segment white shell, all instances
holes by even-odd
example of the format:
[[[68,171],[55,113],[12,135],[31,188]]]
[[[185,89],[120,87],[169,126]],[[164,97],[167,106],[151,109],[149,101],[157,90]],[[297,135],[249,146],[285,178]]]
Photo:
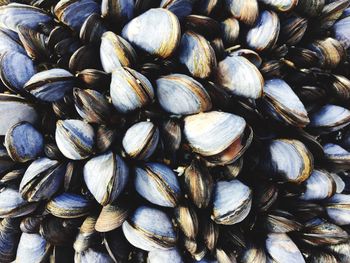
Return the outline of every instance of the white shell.
[[[350,16],[348,16],[336,22],[333,27],[334,32],[336,39],[342,43],[346,49],[350,47]]]
[[[177,249],[173,249],[169,250],[158,250],[150,251],[148,254],[147,262],[150,263],[163,263],[167,262],[178,263],[182,263],[184,262],[182,259],[181,255]]]
[[[18,246],[17,250],[17,254],[15,262],[21,263],[34,262],[44,262],[45,257],[48,255],[47,243],[45,239],[41,236],[38,234],[34,234],[22,233]]]
[[[310,176],[305,182],[306,189],[304,193],[301,197],[301,199],[306,200],[320,200],[331,197],[334,194],[336,186],[334,181],[330,174],[329,175],[327,171],[314,170]]]
[[[326,211],[329,217],[332,221],[338,225],[349,225],[350,223],[350,195],[344,194],[335,194],[334,196],[326,201]]]
[[[200,113],[195,115],[189,116],[185,118],[184,133],[192,148],[197,152],[205,156],[211,156],[220,153],[228,147],[243,134],[246,127],[246,123],[244,119],[233,114],[223,112],[214,111],[206,113]]]

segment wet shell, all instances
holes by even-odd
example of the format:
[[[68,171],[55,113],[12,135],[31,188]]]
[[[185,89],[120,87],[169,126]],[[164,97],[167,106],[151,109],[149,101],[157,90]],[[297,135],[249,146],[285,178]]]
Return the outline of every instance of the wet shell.
[[[214,50],[206,39],[200,35],[195,33],[191,31],[187,31],[182,35],[181,42],[179,48],[179,59],[180,63],[184,64],[190,73],[193,77],[202,78],[208,78],[216,67],[216,58]]]
[[[92,153],[94,145],[95,135],[92,126],[79,120],[58,120],[57,124],[55,137],[57,145],[59,149],[65,157],[73,160],[77,160],[86,159]]]
[[[217,75],[216,76],[218,83],[222,86],[228,91],[233,94],[239,96],[256,99],[261,97],[263,92],[264,79],[258,69],[250,62],[246,58],[237,56],[230,56],[225,58],[225,59],[218,63]]]
[[[161,106],[168,112],[175,114],[184,115],[193,114],[201,112],[210,110],[212,106],[211,98],[207,92],[201,84],[194,79],[188,76],[181,74],[171,74],[160,78],[156,80],[157,88],[157,97]]]
[[[139,122],[130,127],[126,132],[122,141],[123,147],[128,156],[132,158],[141,160],[148,159],[155,151],[158,144],[159,138],[159,129],[151,122]]]
[[[306,189],[302,196],[301,195],[301,199],[306,200],[318,200],[325,199],[330,197],[335,193],[336,189],[336,185],[334,180],[330,174],[326,171],[314,170],[310,176],[305,182],[305,185]]]
[[[166,250],[170,249],[175,246],[177,239],[177,235],[172,225],[169,217],[163,212],[157,209],[151,208],[144,206],[140,206],[134,213],[130,218],[130,219],[123,223],[123,232],[125,236],[130,243],[136,247],[140,248],[147,251],[151,251],[159,249],[162,250]]]
[[[298,0],[259,0],[262,2],[272,7],[278,11],[283,12],[288,12],[294,9],[298,3]]]
[[[280,27],[280,23],[277,14],[271,11],[263,11],[259,16],[257,20],[256,26],[252,28],[248,31],[246,39],[248,46],[255,50],[262,52],[271,48],[276,44],[279,35]]]
[[[122,36],[131,43],[151,54],[164,58],[171,56],[177,47],[180,41],[180,25],[176,16],[165,9],[158,8],[156,9],[151,9],[130,21],[122,30]]]
[[[172,249],[170,250],[155,250],[151,251],[148,253],[147,262],[150,263],[163,263],[169,261],[173,263],[184,263],[184,262],[180,253],[178,249]]]
[[[257,0],[225,0],[226,5],[228,9],[234,17],[246,24],[249,25],[253,25],[256,20],[258,16],[259,11],[258,8],[258,4]]]
[[[22,44],[17,33],[11,30],[1,27],[0,30],[0,39],[1,37],[0,46],[0,55],[5,52],[8,51],[16,52],[24,54],[26,54],[24,47],[21,45]]]
[[[226,46],[230,46],[234,44],[237,40],[239,36],[240,30],[239,21],[234,18],[228,18],[226,19],[220,23],[221,29],[221,33],[222,39],[225,45]]]
[[[46,206],[46,210],[53,215],[60,218],[76,218],[81,217],[88,214],[91,204],[91,202],[86,199],[82,196],[76,194],[68,193],[64,193],[57,196],[52,199],[48,202]]]
[[[339,225],[346,225],[350,224],[350,220],[349,218],[350,212],[349,207],[350,209],[350,195],[342,194],[335,194],[333,197],[325,201],[325,205],[327,214],[331,220],[335,223]]]
[[[188,206],[180,205],[174,209],[175,219],[179,228],[180,228],[186,237],[190,239],[195,240],[198,233],[199,228],[198,227],[198,218],[196,212],[193,208],[192,206]]]
[[[127,21],[129,21],[133,18],[134,14],[134,1],[122,0],[102,0],[101,7],[101,13],[103,17],[105,17],[115,24],[123,24]]]
[[[252,202],[252,192],[250,188],[242,183],[238,180],[232,180],[230,181],[220,181],[216,184],[213,195],[214,195],[213,208],[212,216],[214,221],[218,224],[231,225],[238,223],[244,220],[247,216],[250,211]]]
[[[179,19],[181,19],[191,14],[194,1],[190,0],[162,0],[160,4],[160,7],[168,10],[175,14]]]
[[[29,262],[44,262],[48,259],[50,246],[43,237],[42,237],[38,234],[33,234],[23,233],[21,236],[18,246],[17,251],[16,262],[22,263]]]
[[[84,180],[89,190],[98,202],[102,205],[106,205],[111,203],[116,200],[116,199],[124,189],[126,185],[129,175],[129,170],[123,159],[117,155],[111,152],[107,152],[107,153],[97,156],[91,159],[85,164],[84,169]],[[98,174],[95,173],[99,170]]]
[[[111,231],[120,227],[127,218],[129,216],[130,210],[127,206],[127,204],[126,203],[122,203],[118,201],[118,203],[117,204],[113,204],[107,205],[103,207],[100,214],[97,219],[95,227],[96,231],[101,232],[107,232]]]
[[[349,27],[350,23],[350,16],[347,17],[340,20],[336,23],[334,24],[333,28],[336,39],[343,44],[345,48],[349,48],[350,46],[350,31]]]

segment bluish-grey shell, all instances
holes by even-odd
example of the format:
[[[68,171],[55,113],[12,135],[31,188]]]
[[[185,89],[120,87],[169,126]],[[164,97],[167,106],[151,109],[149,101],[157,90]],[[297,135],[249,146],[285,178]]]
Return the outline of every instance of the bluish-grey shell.
[[[5,145],[9,155],[14,161],[19,162],[25,162],[36,159],[44,150],[44,138],[42,134],[33,127],[30,123],[26,122],[20,122],[10,128],[6,134],[5,139]]]
[[[6,86],[8,88],[16,93],[23,93],[23,87],[25,84],[36,72],[35,66],[32,60],[27,56],[23,54],[16,51],[7,51],[1,54],[0,61],[0,77],[2,81]]]
[[[111,21],[118,23],[119,22],[123,23],[132,19],[134,15],[134,11],[135,5],[134,1],[126,0],[102,0],[101,7],[101,14],[102,16],[107,18]]]
[[[268,113],[278,120],[282,120],[288,124],[292,124],[298,127],[304,127],[309,124],[310,120],[309,119],[308,114],[303,104],[299,98],[285,81],[281,79],[272,79],[265,82],[264,91],[265,100],[268,106]]]
[[[146,77],[139,73],[134,70],[128,68],[126,69],[121,68],[113,71],[112,74],[112,80],[110,86],[110,93],[112,100],[114,106],[119,112],[124,113],[130,112],[143,107],[152,102],[154,98],[154,91],[152,85]]]
[[[206,113],[201,113],[189,116],[185,118],[184,133],[193,150],[205,156],[211,156],[220,153],[230,146],[234,141],[241,137],[246,127],[246,123],[244,119],[233,114],[223,112],[213,111]]]
[[[85,182],[89,190],[98,202],[102,205],[106,205],[111,203],[116,200],[121,193],[124,189],[128,180],[129,174],[129,170],[126,164],[123,159],[116,154],[113,154],[112,152],[108,152],[101,155],[95,157],[91,159],[85,164],[83,172]]]
[[[123,232],[127,240],[134,246],[142,249],[148,251],[156,250],[160,249],[162,250],[166,250],[170,249],[175,246],[177,239],[177,234],[168,215],[162,211],[157,209],[144,206],[139,206],[129,220],[125,221],[122,226]]]
[[[110,31],[104,33],[101,39],[100,53],[101,61],[103,68],[105,72],[110,73],[115,69],[122,67],[132,67],[136,62],[136,53],[132,46],[126,40]]]
[[[148,257],[147,259],[148,263],[163,263],[168,261],[174,263],[182,263],[184,262],[178,249],[172,249],[170,250],[155,250],[151,251],[148,253]]]
[[[281,12],[288,12],[294,9],[298,3],[298,0],[258,0],[268,5]]]
[[[16,164],[10,157],[7,152],[6,148],[4,146],[0,146],[0,175],[3,175],[11,170]]]
[[[191,31],[187,31],[182,35],[181,42],[179,48],[179,59],[180,63],[184,64],[190,73],[193,77],[204,78],[208,78],[216,67],[217,63],[215,53],[209,42],[202,36],[196,33]]]
[[[231,225],[238,223],[245,219],[249,213],[251,208],[252,200],[252,190],[247,186],[242,183],[238,180],[233,180],[229,181],[218,181],[214,189],[213,211],[212,213],[214,221],[218,224]]]
[[[29,92],[38,99],[49,102],[53,102],[63,98],[66,92],[70,91],[74,88],[75,84],[75,78],[69,71],[62,69],[56,68],[40,72],[31,77],[27,83],[25,84],[24,89]]]
[[[226,5],[228,9],[233,16],[242,22],[248,25],[253,25],[257,18],[259,13],[257,0],[225,0]]]
[[[110,256],[108,253],[100,251],[98,251],[92,248],[88,248],[87,250],[80,252],[76,252],[74,258],[74,262],[77,263],[111,263],[115,262]]]
[[[261,97],[263,93],[264,80],[261,74],[257,68],[249,61],[245,58],[240,56],[228,56],[218,64],[217,77],[218,84],[222,86],[231,93],[235,95],[250,98],[256,99]]]
[[[335,193],[336,189],[336,185],[334,180],[330,174],[326,171],[322,170],[314,170],[308,179],[304,182],[305,184],[305,190],[303,194],[301,195],[301,199],[309,201],[312,200],[320,200],[324,199],[329,198]]]
[[[0,56],[3,52],[8,51],[17,52],[19,53],[26,54],[26,52],[21,42],[17,33],[11,30],[4,28],[0,28]]]
[[[126,132],[123,138],[122,143],[124,149],[128,156],[135,159],[144,160],[149,158],[155,151],[158,144],[159,138],[159,129],[151,122],[139,122],[130,127]]]
[[[239,36],[240,30],[240,26],[238,20],[232,17],[229,17],[221,22],[220,24],[221,28],[221,33],[222,39],[225,45],[226,46],[230,46],[234,44],[237,40]]]
[[[209,16],[215,8],[219,2],[218,0],[198,0],[196,3],[196,11],[200,14],[207,16]]]
[[[27,233],[22,233],[21,238],[20,238],[17,250],[17,254],[15,262],[21,263],[32,262],[43,262],[48,258],[49,254],[49,245],[45,239],[40,235],[36,233],[31,234]]]
[[[71,193],[63,193],[53,198],[48,202],[46,206],[46,210],[53,215],[60,218],[74,218],[81,217],[88,214],[91,206],[91,202],[83,197],[83,196]]]
[[[188,76],[181,74],[170,74],[172,75],[163,76],[156,80],[157,88],[157,97],[160,104],[164,110],[173,114],[186,115],[193,114],[210,110],[212,106],[211,98],[207,92],[204,88],[199,82],[192,78]]]
[[[255,50],[260,51],[264,51],[274,47],[273,46],[276,44],[279,35],[280,29],[280,23],[277,14],[272,11],[263,11],[259,16],[255,26],[248,31],[246,39],[248,46]]]
[[[36,110],[33,105],[20,96],[4,94],[0,94],[0,135],[5,135],[8,129],[19,122],[24,121],[34,124],[38,121],[38,115]]]
[[[164,58],[171,56],[179,44],[181,31],[179,22],[176,16],[171,12],[165,9],[158,8],[156,9],[151,9],[130,21],[122,30],[122,36],[131,43],[151,54]]]
[[[302,255],[302,254],[294,242],[284,233],[271,233],[267,235],[266,244],[266,248],[268,253],[275,262],[301,263],[305,263],[305,261]]]
[[[168,10],[175,14],[179,19],[181,19],[191,14],[194,2],[193,0],[162,0],[160,4],[160,7]]]
[[[335,131],[342,129],[350,123],[350,111],[343,107],[331,104],[327,104],[320,108],[317,112],[313,113],[310,117],[310,124],[309,126],[315,129],[326,132]]]
[[[25,200],[23,199],[21,195],[17,189],[10,188],[6,188],[1,190],[0,195],[0,218],[10,217],[14,218],[15,217],[20,217],[31,213],[37,208],[37,204],[35,203],[29,203]]]
[[[55,160],[51,160],[48,158],[44,157],[39,159],[32,162],[27,169],[24,174],[19,187],[19,191],[24,198],[29,201],[33,202],[50,199],[57,191],[60,187],[62,185],[65,173],[65,165],[60,163]]]
[[[55,137],[57,145],[59,149],[65,157],[74,160],[79,160],[88,158],[93,151],[95,138],[95,134],[92,126],[80,120],[61,120],[57,122],[56,129]]]
[[[349,48],[350,46],[350,16],[348,16],[338,21],[334,24],[333,29],[336,39],[341,42],[344,46],[345,48]]]
[[[175,207],[178,203],[180,199],[181,195],[181,191],[179,183],[177,178],[174,172],[170,168],[163,164],[159,163],[147,163],[141,168],[139,167],[135,168],[135,179],[134,183],[136,191],[143,197],[152,203],[160,206],[171,207]]]
[[[350,195],[346,194],[335,194],[334,196],[329,199],[325,201],[325,205],[327,214],[331,221],[337,224],[338,225],[349,225],[350,223]]]
[[[46,24],[52,21],[52,17],[39,8],[28,5],[21,4],[17,3],[11,3],[0,7],[0,23],[1,27],[7,28],[13,31],[17,31],[18,25],[22,25],[28,28],[33,29],[37,29],[42,24]]]
[[[56,5],[54,9],[54,13],[59,20],[66,25],[70,27],[79,33],[81,27],[85,21],[91,14],[95,13],[100,14],[100,6],[95,1],[91,0],[60,0]]]

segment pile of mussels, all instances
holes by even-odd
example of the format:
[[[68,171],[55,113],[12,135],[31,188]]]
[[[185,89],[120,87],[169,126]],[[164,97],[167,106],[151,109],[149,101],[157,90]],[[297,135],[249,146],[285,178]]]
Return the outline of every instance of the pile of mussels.
[[[350,262],[350,58],[350,0],[95,0],[0,0],[0,141],[0,262],[133,262],[164,263],[168,262],[323,263]]]

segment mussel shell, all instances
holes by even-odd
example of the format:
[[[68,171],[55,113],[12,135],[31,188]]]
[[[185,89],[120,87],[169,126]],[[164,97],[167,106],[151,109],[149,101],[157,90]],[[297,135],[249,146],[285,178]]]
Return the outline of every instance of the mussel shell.
[[[84,70],[84,69],[95,68],[99,69],[100,67],[100,58],[93,45],[83,45],[75,51],[72,55],[69,60],[68,67],[69,65],[69,70],[74,73],[77,72]]]
[[[305,263],[305,261],[300,251],[296,245],[286,234],[282,233],[270,233],[267,237],[266,244],[266,248],[268,253],[272,258],[275,262],[279,262],[300,263]]]
[[[0,55],[4,52],[9,51],[16,52],[24,54],[26,54],[26,52],[24,48],[21,43],[21,42],[17,33],[11,30],[1,27],[0,30],[0,39],[1,37],[0,46]]]
[[[184,263],[181,254],[178,249],[172,249],[170,250],[157,250],[151,251],[148,253],[147,262],[150,263],[163,263],[167,261],[170,261],[174,263]]]
[[[237,56],[230,56],[225,58],[225,59],[218,63],[218,67],[216,79],[218,84],[222,86],[228,91],[233,94],[239,96],[256,99],[261,97],[263,92],[264,79],[258,69],[250,62],[246,58]]]
[[[47,259],[49,255],[50,251],[50,246],[43,237],[38,234],[34,234],[22,233],[17,249],[16,262],[26,263],[24,262],[45,262]]]
[[[248,46],[260,52],[265,51],[273,47],[276,43],[279,35],[280,27],[280,23],[277,14],[272,11],[263,11],[259,16],[256,23],[258,24],[249,30],[247,34],[246,39]]]
[[[270,6],[278,11],[283,12],[289,12],[293,10],[296,6],[298,4],[298,0],[259,0],[262,2]],[[299,0],[300,3],[301,0]]]
[[[231,46],[237,41],[240,33],[240,28],[238,20],[237,20],[234,18],[228,18],[226,19],[220,23],[222,40],[223,40],[224,44],[226,47]]]
[[[243,263],[266,263],[266,259],[267,260],[265,251],[261,248],[254,245],[249,245],[246,250],[244,250],[240,259],[240,262]]]
[[[336,257],[333,254],[321,252],[316,254],[312,254],[309,258],[308,256],[308,262],[311,263],[335,263],[339,262]]]
[[[2,53],[0,59],[0,67],[1,65],[0,76],[1,80],[7,88],[17,93],[24,93],[23,87],[26,82],[36,73],[36,70],[33,62],[30,58],[23,54],[13,51],[7,51]]]
[[[324,0],[298,0],[297,3],[297,11],[304,15],[308,16],[309,17],[315,17],[319,15],[324,7],[326,1]]]
[[[336,186],[335,182],[332,177],[327,171],[315,170],[314,170],[310,176],[305,182],[305,192],[302,194],[301,199],[306,200],[318,200],[325,199],[330,197],[334,194],[336,190]]]
[[[86,19],[81,28],[79,36],[82,41],[87,44],[97,45],[100,44],[101,38],[104,32],[108,31],[107,30],[104,25],[101,18],[98,14],[94,13],[93,13]]]
[[[131,43],[139,48],[144,50],[152,55],[155,55],[164,58],[171,56],[177,47],[180,41],[180,25],[176,16],[171,12],[165,9],[158,8],[156,9],[151,9],[130,21],[122,30],[122,36]]]
[[[198,219],[196,212],[192,206],[186,205],[180,205],[174,209],[175,220],[176,220],[178,226],[187,238],[195,240],[199,230],[199,226]]]
[[[179,48],[179,59],[180,63],[185,65],[185,66],[193,77],[202,78],[208,78],[216,67],[216,58],[214,50],[211,46],[209,42],[202,36],[198,34],[191,31],[187,31],[182,35],[181,42]]]
[[[163,212],[157,209],[151,208],[144,206],[140,206],[142,207],[137,208],[133,215],[128,220],[123,223],[123,232],[128,241],[133,245],[144,250],[149,251],[160,249],[161,250],[166,250],[170,249],[176,245],[177,239],[177,234],[174,229],[172,225],[169,217]]]
[[[25,233],[38,233],[40,225],[43,219],[43,216],[29,216],[24,218],[23,218],[20,224],[20,230]]]
[[[110,86],[110,91],[112,102],[114,106],[119,112],[124,113],[130,112],[143,107],[148,104],[152,102],[154,98],[154,93],[152,85],[146,77],[134,70],[127,68],[121,68],[113,71],[112,74],[112,80]]]
[[[251,209],[252,199],[252,191],[249,187],[242,183],[238,180],[233,180],[229,181],[221,181],[217,182],[214,189],[213,198],[213,210],[212,215],[213,219],[217,224],[232,225],[240,222],[246,218]]]
[[[349,48],[350,46],[350,32],[349,28],[350,20],[350,16],[349,16],[340,20],[336,23],[334,24],[333,28],[335,36],[338,41],[343,44],[345,48]]]
[[[73,247],[76,252],[79,253],[86,251],[89,248],[97,244],[98,242],[98,234],[95,229],[96,220],[97,220],[96,216],[88,216],[84,221],[80,227],[80,229],[78,235],[77,235],[73,244]]]
[[[82,71],[77,73],[76,76],[89,88],[97,90],[104,90],[105,87],[108,87],[111,81],[111,77],[109,73],[108,75],[106,72],[94,69],[86,69]]]
[[[179,19],[181,19],[191,14],[192,13],[192,9],[194,2],[195,1],[189,0],[162,0],[160,4],[160,7],[168,10],[175,14]]]
[[[115,69],[122,67],[132,67],[136,62],[136,53],[132,46],[124,39],[110,31],[103,33],[101,40],[100,53],[101,61],[103,68],[105,72],[110,73]]]
[[[233,16],[242,22],[248,25],[253,25],[257,18],[259,13],[257,0],[237,0],[239,1],[231,0],[225,0],[226,6]]]
[[[57,196],[52,199],[47,203],[46,210],[53,215],[60,218],[76,218],[81,217],[88,214],[91,204],[91,202],[83,197],[82,196],[70,193],[64,193]]]
[[[349,207],[350,209],[350,196],[345,194],[335,194],[334,196],[329,199],[325,201],[325,206],[328,217],[330,218],[332,222],[336,223],[338,225],[346,225],[350,224],[350,220],[349,218],[350,212]]]
[[[302,226],[295,218],[292,214],[286,211],[282,210],[273,210],[268,213],[263,220],[263,227],[270,233],[286,233],[295,231],[299,231],[302,227]]]
[[[63,98],[68,91],[72,90],[75,84],[75,79],[73,75],[69,72],[63,69],[56,68],[40,72],[32,76],[25,84],[24,89],[29,92],[34,96],[39,99],[47,102],[51,102],[56,101]]]
[[[157,97],[159,102],[163,109],[170,113],[174,114],[185,115],[193,114],[210,110],[212,106],[211,98],[207,92],[204,88],[199,82],[192,78],[188,76],[181,74],[170,74],[172,75],[163,76],[156,80],[157,88]]]
[[[112,204],[104,206],[101,211],[97,219],[95,226],[96,231],[101,232],[107,232],[111,231],[120,227],[127,218],[130,212],[130,210],[125,202],[119,202],[116,204]]]
[[[159,129],[151,122],[139,122],[130,127],[126,132],[123,138],[122,144],[124,149],[128,156],[134,159],[143,160],[148,159],[155,151],[158,144],[159,138]]]
[[[134,1],[124,0],[102,0],[101,7],[101,11],[102,17],[103,17],[111,21],[112,23],[117,24],[123,24],[128,21],[129,21],[133,18],[134,14],[135,5]]]
[[[110,256],[112,258],[114,262],[123,262],[128,260],[129,259],[130,251],[131,246],[126,239],[122,231],[122,228],[119,228],[119,229],[105,233],[103,241]]]
[[[299,43],[302,39],[307,29],[308,24],[308,20],[304,18],[297,16],[293,16],[281,22],[281,31],[280,29],[281,36],[285,41],[286,44],[291,45],[295,45]]]
[[[18,243],[20,236],[19,221],[18,219],[6,218],[8,219],[3,219],[0,224],[0,229],[1,233],[0,238],[0,251],[1,261],[5,263],[9,262],[13,262],[16,256],[16,251]]]
[[[59,20],[64,24],[70,27],[76,31],[79,32],[84,22],[91,14],[100,12],[100,7],[95,1],[91,0],[60,0],[57,4],[54,9],[54,13]]]
[[[43,157],[32,162],[29,166],[24,174],[19,187],[19,191],[23,197],[30,202],[50,199],[57,191],[61,186],[63,182],[65,171],[66,166],[63,164],[61,164],[57,161],[53,160]]]
[[[115,154],[109,151],[101,155],[95,157],[91,159],[85,164],[84,169],[84,180],[89,190],[98,202],[102,205],[106,205],[111,203],[116,200],[116,199],[124,189],[126,185],[127,181],[129,177],[129,171],[128,167],[122,158]],[[96,177],[96,171],[99,171],[99,175]]]
[[[159,163],[147,163],[142,167],[135,167],[135,190],[143,197],[152,203],[161,206],[170,207],[174,207],[178,204],[181,197],[181,191],[179,183],[177,178],[174,172],[167,166],[163,164]]]
[[[240,49],[232,51],[230,49],[226,50],[229,52],[230,56],[238,56],[246,58],[248,60],[258,68],[260,68],[263,62],[261,56],[256,52],[250,49]]]
[[[58,147],[64,156],[70,159],[75,160],[87,159],[93,150],[95,135],[92,126],[80,120],[58,120],[57,124],[55,136],[56,142]]]
[[[347,126],[350,122],[350,111],[347,109],[337,105],[327,104],[320,108],[317,112],[313,113],[310,117],[310,125],[309,125],[311,129],[318,133],[327,133],[339,130]]]
[[[76,252],[74,258],[74,262],[77,263],[86,263],[90,262],[99,263],[112,263],[114,262],[108,253],[100,251],[97,250],[93,248],[90,248],[85,251],[80,253]]]

